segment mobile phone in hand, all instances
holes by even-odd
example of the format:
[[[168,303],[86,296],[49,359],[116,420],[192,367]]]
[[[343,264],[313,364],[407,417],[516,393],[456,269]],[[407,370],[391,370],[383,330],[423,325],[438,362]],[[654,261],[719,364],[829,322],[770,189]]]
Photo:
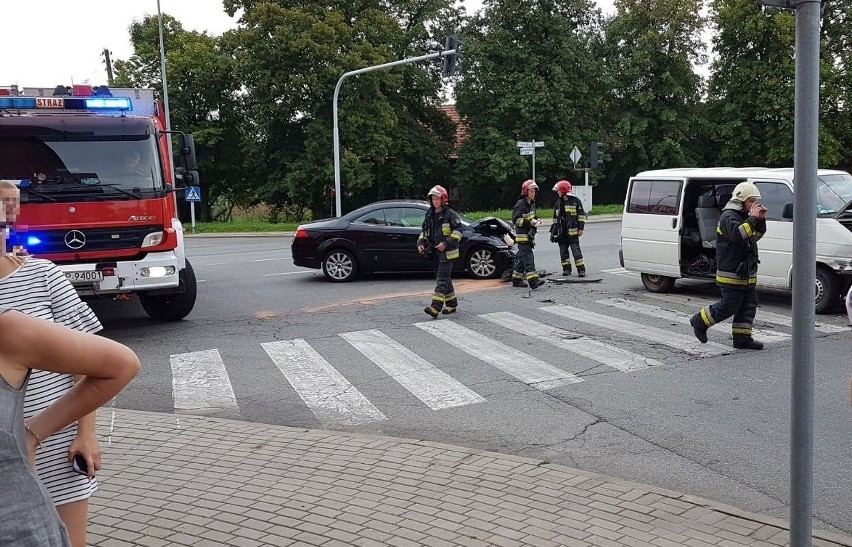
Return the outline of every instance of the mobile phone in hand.
[[[88,465],[85,459],[79,454],[75,454],[72,461],[72,467],[73,471],[84,476],[88,476]]]

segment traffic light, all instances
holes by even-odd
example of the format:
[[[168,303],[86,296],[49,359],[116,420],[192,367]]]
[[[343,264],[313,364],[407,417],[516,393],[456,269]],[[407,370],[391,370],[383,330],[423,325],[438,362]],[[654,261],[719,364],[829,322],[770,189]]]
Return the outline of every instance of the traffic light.
[[[604,168],[603,151],[603,143],[593,141],[590,145],[590,168],[595,169],[595,168],[600,169]]]
[[[442,77],[450,77],[456,74],[459,55],[460,40],[456,35],[446,36],[444,43],[444,51],[449,51],[454,50],[454,53],[449,54],[442,56]]]

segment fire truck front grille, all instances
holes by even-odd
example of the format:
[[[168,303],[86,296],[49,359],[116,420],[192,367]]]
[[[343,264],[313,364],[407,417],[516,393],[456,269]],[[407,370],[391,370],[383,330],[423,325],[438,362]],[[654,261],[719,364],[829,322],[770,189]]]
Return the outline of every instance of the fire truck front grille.
[[[111,250],[139,249],[145,236],[153,232],[162,231],[162,226],[142,226],[107,228],[90,228],[68,229],[40,232],[37,236],[40,241],[36,254],[42,255],[54,253],[83,252]]]

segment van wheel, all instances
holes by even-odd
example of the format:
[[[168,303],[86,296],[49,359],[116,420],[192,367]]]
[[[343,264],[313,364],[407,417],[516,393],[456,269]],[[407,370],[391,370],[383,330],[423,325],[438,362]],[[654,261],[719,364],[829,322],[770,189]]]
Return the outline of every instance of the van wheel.
[[[837,274],[823,267],[818,267],[816,271],[815,304],[815,312],[818,314],[827,314],[833,312],[839,301],[840,289],[840,280]]]
[[[643,273],[641,275],[642,282],[648,291],[655,293],[665,293],[671,290],[675,283],[675,279],[671,277],[651,274]]]

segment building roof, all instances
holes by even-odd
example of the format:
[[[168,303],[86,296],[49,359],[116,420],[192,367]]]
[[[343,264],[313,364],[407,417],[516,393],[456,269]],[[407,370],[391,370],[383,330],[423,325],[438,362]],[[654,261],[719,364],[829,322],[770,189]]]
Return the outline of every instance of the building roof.
[[[461,119],[456,109],[455,104],[443,104],[438,107],[456,126],[454,142],[454,146],[456,149],[463,143],[466,138],[468,128],[466,123]],[[453,154],[454,158],[457,155]]]

